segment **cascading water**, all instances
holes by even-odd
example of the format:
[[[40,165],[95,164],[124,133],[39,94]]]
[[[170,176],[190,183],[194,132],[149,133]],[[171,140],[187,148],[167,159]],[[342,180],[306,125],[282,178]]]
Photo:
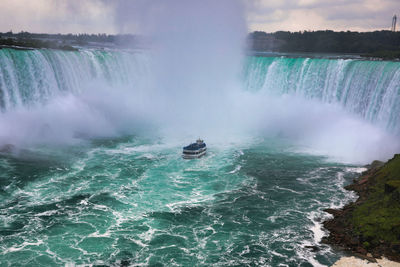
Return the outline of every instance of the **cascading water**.
[[[245,67],[243,85],[213,93],[214,87],[206,88],[207,95],[199,99],[207,101],[203,119],[198,119],[190,108],[197,104],[186,100],[201,92],[201,85],[193,86],[196,90],[179,94],[193,81],[205,80],[206,72],[196,80],[196,71],[202,71],[199,64],[182,83],[185,88],[174,88],[171,92],[153,84],[154,61],[150,52],[103,51],[84,49],[77,52],[46,50],[21,51],[4,49],[0,51],[0,144],[16,144],[0,148],[0,263],[5,266],[104,265],[120,266],[137,265],[219,266],[224,265],[303,266],[329,266],[342,254],[319,242],[322,236],[321,221],[328,216],[322,209],[341,206],[355,197],[343,188],[363,168],[335,161],[319,154],[309,155],[302,147],[279,135],[292,132],[314,141],[328,132],[329,150],[346,141],[340,154],[347,154],[355,139],[368,147],[377,135],[372,125],[365,126],[364,120],[399,134],[399,107],[400,63],[347,60],[272,58],[249,57]],[[181,148],[199,133],[194,131],[189,138],[179,133],[188,128],[188,117],[203,128],[211,128],[204,137],[209,148],[207,156],[195,161],[181,160]],[[164,136],[150,127],[138,134],[137,128],[146,121],[162,128],[171,124],[175,138]],[[174,80],[167,86],[179,85],[179,73],[191,65],[186,65],[172,72]],[[261,135],[256,131],[265,125],[277,131],[276,135]],[[225,130],[221,138],[216,138],[216,129],[209,126],[212,122]],[[249,127],[245,134],[234,135],[232,124],[238,128]],[[205,86],[218,80],[218,87],[224,84],[215,72],[212,81],[203,82]],[[161,107],[175,106],[173,116]],[[367,150],[356,147],[356,159]],[[343,106],[349,113],[337,110],[336,106]],[[47,140],[59,140],[55,146]],[[279,102],[287,96],[290,102]],[[69,143],[71,137],[79,141]],[[329,123],[314,124],[325,120]],[[340,136],[335,144],[334,136]],[[323,103],[335,104],[327,107]],[[318,246],[319,250],[309,249]]]
[[[245,66],[244,74],[245,90],[261,93],[265,92],[275,95],[283,95],[287,94],[334,104],[342,106],[351,113],[359,115],[367,120],[396,134],[400,133],[400,63],[396,62],[366,61],[347,59],[319,59],[275,57],[249,57]],[[130,86],[139,92],[139,81],[143,85],[143,80],[149,78],[149,66],[148,57],[142,53],[90,50],[82,50],[78,52],[67,52],[51,50],[35,50],[23,51],[11,49],[1,49],[0,54],[0,108],[4,112],[21,107],[30,107],[48,102],[53,98],[68,93],[79,94],[91,83],[99,81],[110,86]]]
[[[84,49],[74,52],[42,49],[25,51],[10,49],[0,49],[0,146],[10,144],[20,146],[52,142],[61,143],[72,143],[79,137],[108,136],[129,131],[134,127],[138,130],[140,123],[135,119],[140,115],[142,121],[146,115],[145,106],[141,89],[150,84],[150,78],[148,57],[140,52]]]
[[[97,81],[113,86],[135,84],[138,82],[140,76],[145,72],[146,64],[140,53],[103,51],[99,50],[82,50],[78,52],[74,52],[40,49],[42,50],[29,50],[25,51],[10,49],[0,49],[0,106],[3,111],[12,110],[19,107],[27,107],[45,103],[57,96],[68,93],[79,94],[85,89],[87,84]]]
[[[251,91],[265,91],[277,95],[291,94],[306,98],[315,99],[324,102],[338,104],[350,112],[359,115],[369,121],[397,134],[400,132],[400,63],[387,61],[367,61],[347,59],[319,59],[275,57],[249,57],[245,70],[246,87]]]

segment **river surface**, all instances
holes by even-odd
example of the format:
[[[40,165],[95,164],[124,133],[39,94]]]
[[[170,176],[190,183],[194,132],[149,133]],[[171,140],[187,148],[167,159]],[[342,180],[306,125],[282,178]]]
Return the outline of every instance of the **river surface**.
[[[185,160],[181,158],[181,147],[158,140],[145,140],[130,136],[120,138],[92,140],[79,145],[55,150],[44,147],[21,151],[18,156],[3,155],[0,162],[1,192],[1,266],[29,265],[34,266],[76,264],[155,265],[178,265],[193,266],[228,265],[237,266],[250,265],[293,266],[330,265],[338,259],[340,254],[319,243],[323,233],[320,222],[329,216],[321,210],[330,207],[338,207],[355,197],[342,189],[343,185],[349,183],[359,169],[328,161],[323,157],[306,155],[296,152],[282,140],[252,140],[244,143],[210,144],[208,154],[199,160]],[[306,246],[321,246],[321,250],[316,252]]]
[[[388,159],[399,149],[398,135],[400,130],[400,63],[345,59],[289,57],[246,57],[239,86],[229,86],[218,92],[210,85],[202,96],[198,83],[187,89],[194,76],[182,77],[182,81],[171,80],[171,90],[161,90],[161,86],[154,86],[154,61],[144,52],[81,49],[77,52],[46,50],[20,51],[2,48],[0,57],[0,266],[239,266],[331,266],[342,254],[319,242],[325,233],[320,224],[330,216],[323,209],[340,207],[357,197],[343,188],[363,170],[362,165],[374,159]],[[184,160],[181,156],[182,148],[200,136],[207,142],[207,155],[198,160]],[[187,100],[199,94],[208,105],[191,112],[198,102]],[[185,85],[183,90],[176,85]]]

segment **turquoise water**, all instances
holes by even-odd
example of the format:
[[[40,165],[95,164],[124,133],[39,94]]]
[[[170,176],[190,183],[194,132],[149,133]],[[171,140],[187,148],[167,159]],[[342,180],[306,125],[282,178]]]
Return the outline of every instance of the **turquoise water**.
[[[323,209],[342,206],[356,197],[342,188],[361,172],[360,164],[345,163],[337,158],[386,157],[397,149],[400,120],[400,63],[338,59],[324,59],[273,57],[249,57],[244,65],[242,81],[216,92],[211,82],[187,87],[191,80],[198,81],[207,76],[207,71],[194,78],[199,67],[184,66],[177,69],[189,71],[183,81],[173,79],[165,88],[157,82],[152,54],[141,51],[105,51],[85,49],[74,52],[47,50],[18,51],[10,49],[0,49],[0,266],[235,266],[330,266],[342,253],[320,242],[325,233],[320,223],[329,216]],[[200,134],[208,146],[207,156],[197,160],[182,160],[181,147],[196,139]],[[207,104],[198,106],[187,100],[197,95],[201,86],[208,86],[201,98]],[[390,153],[378,154],[388,145]]]
[[[323,102],[338,104],[347,110],[389,130],[398,133],[399,131],[400,119],[399,115],[400,92],[399,88],[400,80],[400,63],[388,61],[372,61],[348,59],[332,59],[273,57],[250,57],[245,67],[245,78],[247,90],[258,92],[262,91],[280,95],[288,94],[313,99],[317,99]]]
[[[305,246],[318,245],[322,234],[319,224],[327,215],[321,209],[340,206],[354,197],[342,189],[343,184],[349,182],[355,175],[356,168],[328,162],[325,158],[296,153],[282,140],[252,140],[245,143],[210,144],[207,156],[197,160],[182,160],[179,147],[157,140],[144,140],[136,137],[128,136],[123,138],[92,140],[76,146],[61,147],[56,150],[46,147],[33,148],[19,152],[18,156],[2,155],[0,167],[1,179],[1,266],[86,264],[171,266],[176,265],[192,266],[229,265],[233,266],[254,265],[300,265],[304,266],[332,264],[341,255],[322,244],[319,252],[313,252]]]
[[[288,94],[310,99],[316,99],[322,102],[338,104],[350,112],[359,115],[368,121],[381,126],[392,132],[399,133],[400,94],[399,90],[400,78],[400,63],[387,61],[367,61],[352,59],[336,59],[273,57],[248,57],[244,65],[242,90],[251,92],[275,94],[280,96]],[[92,87],[97,88],[106,86],[113,88],[123,86],[135,91],[136,95],[142,97],[142,90],[148,90],[147,94],[153,97],[157,94],[167,94],[162,91],[152,91],[152,71],[153,63],[150,56],[143,52],[88,50],[82,50],[78,52],[69,52],[44,49],[40,50],[22,51],[10,49],[0,49],[0,106],[3,111],[8,111],[23,107],[30,107],[48,102],[57,97],[64,96],[69,93],[78,94]],[[174,81],[173,85],[180,86],[179,81]],[[186,70],[190,71],[191,66],[187,66]],[[193,77],[197,76],[195,69]],[[167,88],[173,91],[177,88]],[[215,92],[214,97],[220,97]],[[185,94],[186,89],[180,92]]]

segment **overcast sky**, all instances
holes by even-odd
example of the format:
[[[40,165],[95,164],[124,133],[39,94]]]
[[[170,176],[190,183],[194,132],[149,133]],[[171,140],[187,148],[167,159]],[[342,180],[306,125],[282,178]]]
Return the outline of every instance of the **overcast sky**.
[[[351,30],[364,31],[390,29],[392,16],[396,13],[400,15],[400,0],[246,0],[248,31],[260,30],[270,32],[281,30],[297,31],[304,30]],[[0,0],[0,32],[10,31],[17,32],[21,31],[55,33],[120,33],[120,26],[116,21],[118,1],[125,1],[123,0],[5,0]]]

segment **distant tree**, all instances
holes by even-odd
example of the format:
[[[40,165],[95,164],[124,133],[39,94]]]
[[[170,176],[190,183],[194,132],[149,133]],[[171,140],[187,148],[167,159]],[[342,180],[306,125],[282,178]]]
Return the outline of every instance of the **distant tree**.
[[[400,32],[383,31],[365,32],[355,32],[347,31],[335,32],[331,30],[326,30],[324,31],[310,31],[298,32],[278,31],[274,33],[267,33],[258,31],[250,34],[249,37],[253,44],[257,44],[256,46],[252,45],[254,50],[263,50],[263,48],[267,50],[272,47],[273,51],[284,52],[325,52],[348,53],[371,53],[384,50],[387,51],[400,51]],[[273,42],[280,45],[270,46],[262,43]]]

